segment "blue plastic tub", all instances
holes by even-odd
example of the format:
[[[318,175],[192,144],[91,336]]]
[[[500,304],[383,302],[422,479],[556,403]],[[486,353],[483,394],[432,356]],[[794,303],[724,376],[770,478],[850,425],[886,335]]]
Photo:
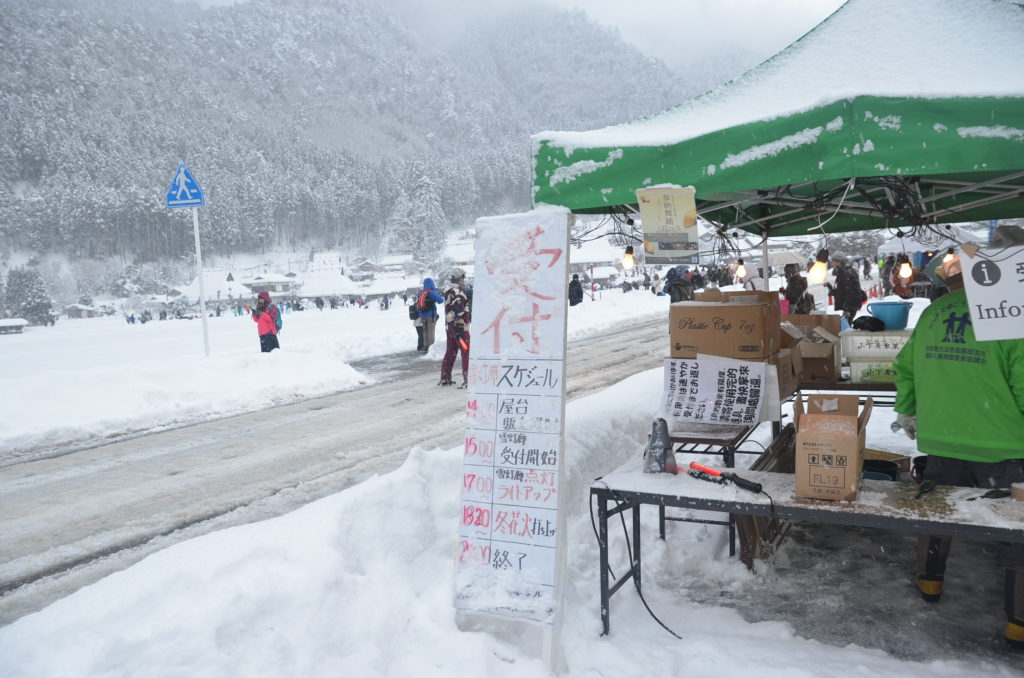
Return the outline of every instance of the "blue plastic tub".
[[[906,328],[912,303],[908,302],[873,302],[866,305],[868,313],[882,321],[885,326],[885,330],[901,330]]]

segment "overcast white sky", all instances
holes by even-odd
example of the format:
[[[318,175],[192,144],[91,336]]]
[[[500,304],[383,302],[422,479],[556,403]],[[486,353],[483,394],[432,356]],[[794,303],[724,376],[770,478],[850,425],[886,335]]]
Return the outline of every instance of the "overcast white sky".
[[[649,55],[661,59],[679,73],[689,72],[694,64],[707,63],[710,52],[720,60],[736,55],[734,60],[751,66],[780,50],[808,31],[843,4],[844,0],[532,0],[570,9],[582,9],[594,22],[618,28],[621,37]],[[486,11],[489,4],[506,3],[510,0],[454,0],[454,5],[462,4],[464,11]],[[234,4],[245,0],[196,0],[202,6]],[[428,12],[432,0],[415,0],[412,6],[419,12]],[[450,26],[457,18],[452,16],[448,0],[443,21]]]
[[[645,53],[661,59],[676,71],[684,71],[687,64],[704,61],[701,57],[710,50],[721,52],[739,50],[756,55],[760,61],[782,49],[805,33],[843,4],[843,0],[545,0],[561,7],[582,9],[597,23],[617,27],[623,39],[635,45]]]

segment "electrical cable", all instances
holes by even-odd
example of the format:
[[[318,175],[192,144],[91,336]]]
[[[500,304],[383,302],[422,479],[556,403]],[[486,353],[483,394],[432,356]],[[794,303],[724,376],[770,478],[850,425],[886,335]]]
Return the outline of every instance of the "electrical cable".
[[[653,611],[646,600],[641,590],[638,580],[634,574],[632,577],[637,594],[648,613],[658,624],[676,638],[682,640],[683,638],[673,630],[666,625]],[[624,512],[620,511],[619,514],[623,529],[630,565],[634,567],[634,561],[629,536],[624,517]],[[620,506],[620,502],[616,502],[617,507]]]
[[[637,594],[648,613],[659,625],[671,634],[678,639],[682,640],[682,636],[678,634],[661,621],[653,611],[647,602],[641,590],[634,573],[632,577]],[[624,515],[624,511],[618,511],[623,529],[630,566],[632,568],[634,563],[629,533],[625,523]],[[602,544],[600,538],[594,518],[593,511],[593,502],[592,499],[589,503],[591,522],[592,528],[598,543],[599,547],[607,549],[607,544]],[[612,580],[617,580],[609,564],[608,573]],[[621,502],[615,501],[617,509],[621,507]],[[598,482],[602,478],[597,478],[594,482]],[[606,489],[608,488],[607,484],[602,483]]]
[[[774,499],[766,492],[762,489],[761,493],[768,497],[770,503],[769,514],[769,525],[771,529],[774,529],[774,525],[776,520],[775,513]]]

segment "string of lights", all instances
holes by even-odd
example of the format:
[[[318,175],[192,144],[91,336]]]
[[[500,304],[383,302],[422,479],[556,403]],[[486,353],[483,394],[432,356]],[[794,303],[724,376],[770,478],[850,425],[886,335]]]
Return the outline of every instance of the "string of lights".
[[[792,186],[782,186],[774,191],[774,201],[778,207],[792,207],[794,200],[819,213],[832,212],[827,218],[808,230],[821,230],[821,237],[817,244],[818,252],[815,264],[824,270],[829,256],[827,234],[824,228],[842,209],[851,191],[855,191],[862,202],[850,205],[854,209],[867,207],[868,213],[880,216],[885,220],[884,230],[892,237],[909,238],[938,250],[950,241],[961,247],[968,242],[950,223],[938,223],[935,217],[926,212],[927,197],[923,195],[917,178],[898,176],[853,178],[827,189],[819,189],[817,182],[811,185],[811,193],[797,193]],[[617,245],[627,246],[644,240],[634,209],[623,206],[613,209],[598,222],[573,235],[572,242],[580,247],[584,242],[610,237]],[[710,237],[702,236],[701,241],[710,241],[710,247],[699,247],[696,256],[717,262],[741,257],[760,248],[761,244],[742,244],[738,231],[729,234],[728,227],[720,223],[708,221],[714,228]],[[772,242],[798,246],[806,244],[808,240],[789,238],[773,238]],[[947,207],[945,213],[956,215],[956,209]],[[995,252],[984,257],[994,261]]]

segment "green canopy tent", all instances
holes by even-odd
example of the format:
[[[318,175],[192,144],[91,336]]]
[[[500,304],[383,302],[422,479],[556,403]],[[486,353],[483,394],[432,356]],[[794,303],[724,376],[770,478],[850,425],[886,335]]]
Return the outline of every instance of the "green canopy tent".
[[[790,47],[735,80],[664,113],[622,125],[584,132],[545,132],[534,135],[534,204],[562,205],[577,213],[622,213],[635,209],[637,188],[666,184],[695,186],[699,215],[722,227],[742,229],[765,236],[806,235],[819,230],[834,232],[1024,216],[1024,8],[1015,2],[942,0],[851,0]]]

